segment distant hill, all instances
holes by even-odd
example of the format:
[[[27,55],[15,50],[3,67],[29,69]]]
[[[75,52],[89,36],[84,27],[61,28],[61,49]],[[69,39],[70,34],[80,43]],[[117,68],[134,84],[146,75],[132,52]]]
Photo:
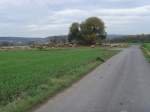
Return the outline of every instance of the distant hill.
[[[19,37],[0,37],[0,41],[2,42],[3,41],[13,42],[17,42],[22,41],[22,42],[33,41],[39,41],[44,39],[40,38],[33,38]]]
[[[68,42],[68,36],[66,35],[60,35],[56,36],[51,36],[43,38],[32,38],[34,37],[29,38],[28,36],[28,38],[24,37],[0,37],[0,45],[29,45],[33,43],[40,43],[55,42]],[[108,34],[107,37],[107,39],[112,39],[125,37],[127,35],[112,34]]]
[[[68,40],[68,36],[66,35],[59,35],[57,36],[50,36],[43,38],[39,38],[27,37],[29,38],[25,37],[0,37],[0,42],[5,42],[3,41],[12,42],[16,42],[14,43],[19,42],[24,42],[37,41],[46,42],[48,40],[55,40],[53,39],[59,40],[63,40],[67,41]],[[119,38],[125,36],[125,35],[114,34],[110,34],[106,36],[108,37],[106,38]]]
[[[43,43],[47,41],[43,38],[33,38],[19,37],[0,37],[0,44],[5,43],[6,45],[6,43],[10,45],[24,45],[29,44],[35,42]]]
[[[117,37],[115,38],[108,38],[107,40],[110,42],[124,42],[137,43],[146,42],[150,42],[150,34],[140,34],[136,35],[124,35],[119,37],[119,35],[117,39]]]
[[[107,37],[107,39],[111,39],[118,38],[123,38],[124,36],[128,36],[127,35],[115,34],[108,34]]]
[[[51,36],[43,38],[37,38],[27,37],[29,38],[25,37],[0,37],[0,42],[6,41],[9,42],[24,42],[35,41],[39,41],[46,42],[48,40],[55,40],[53,39],[60,40],[68,40],[68,36],[66,35],[61,35],[57,36]]]
[[[59,36],[51,36],[43,38],[34,38],[30,37],[32,38],[27,37],[29,38],[23,37],[0,37],[0,45],[4,46],[7,45],[5,46],[12,45],[28,45],[34,43],[46,43],[52,41],[50,42],[55,42],[53,41],[58,42],[67,42],[68,40],[68,36],[66,35],[61,35]]]
[[[68,42],[68,36],[66,35],[60,35],[58,36],[52,36],[46,37],[46,40],[49,40],[51,42]]]

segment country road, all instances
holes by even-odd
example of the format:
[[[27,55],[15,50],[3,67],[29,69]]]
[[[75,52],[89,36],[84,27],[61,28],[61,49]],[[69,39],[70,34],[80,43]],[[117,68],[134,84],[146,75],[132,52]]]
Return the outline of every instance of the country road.
[[[145,59],[141,51],[138,46],[132,46],[132,47],[125,49],[115,56],[113,57],[90,73],[81,80],[65,91],[59,94],[32,112],[150,112],[150,65]]]

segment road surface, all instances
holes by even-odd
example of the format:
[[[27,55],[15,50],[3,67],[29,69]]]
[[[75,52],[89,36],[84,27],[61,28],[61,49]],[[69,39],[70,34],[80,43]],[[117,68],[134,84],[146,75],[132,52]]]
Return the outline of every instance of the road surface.
[[[50,100],[46,103],[35,110],[32,112],[150,112],[150,65],[145,59],[141,51],[138,46],[133,46],[131,47],[126,49],[121,52],[107,61],[107,62],[98,67],[73,86],[62,93],[59,94],[55,97]]]

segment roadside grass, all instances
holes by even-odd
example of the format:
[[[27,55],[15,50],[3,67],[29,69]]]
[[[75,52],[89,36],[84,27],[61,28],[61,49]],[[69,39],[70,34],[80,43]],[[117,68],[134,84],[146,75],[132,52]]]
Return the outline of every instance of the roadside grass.
[[[50,97],[63,90],[74,82],[78,80],[98,65],[102,63],[102,61],[96,59],[99,57],[104,60],[106,60],[118,52],[117,50],[111,50],[99,48],[65,48],[63,49],[52,49],[44,51],[35,50],[27,51],[1,51],[0,54],[0,112],[24,112],[36,105],[39,104]]]
[[[150,62],[150,43],[145,43],[142,45],[142,49],[147,60]]]

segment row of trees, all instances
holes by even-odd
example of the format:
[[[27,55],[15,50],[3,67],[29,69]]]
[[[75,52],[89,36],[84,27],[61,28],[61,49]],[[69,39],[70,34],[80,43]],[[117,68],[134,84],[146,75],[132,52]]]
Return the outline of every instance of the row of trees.
[[[72,23],[71,28],[70,26],[69,37],[69,41],[71,42],[75,42],[81,44],[89,45],[97,43],[101,43],[102,40],[106,38],[105,26],[104,22],[100,19],[96,17],[91,17],[87,19],[81,23],[82,24],[76,22]]]
[[[137,43],[146,42],[150,42],[150,34],[142,34],[140,35],[127,35],[121,36],[117,38],[107,39],[107,42],[119,43],[120,42],[133,43]]]

